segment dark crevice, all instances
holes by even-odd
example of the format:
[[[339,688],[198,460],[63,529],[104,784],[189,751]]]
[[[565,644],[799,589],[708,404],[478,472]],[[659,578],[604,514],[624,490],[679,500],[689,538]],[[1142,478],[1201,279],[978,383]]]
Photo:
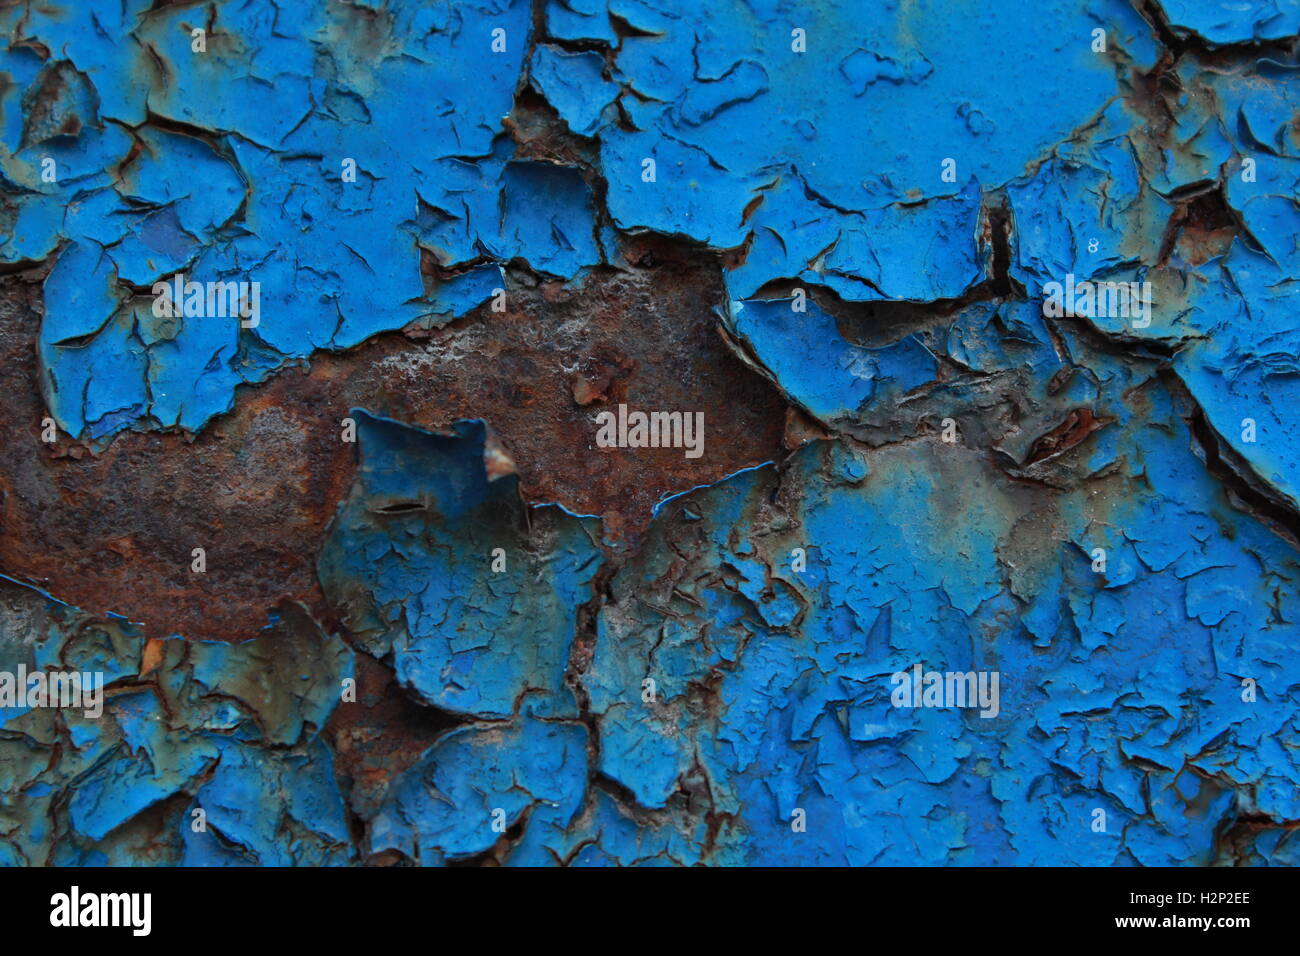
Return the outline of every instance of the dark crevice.
[[[1137,0],[1134,7],[1152,27],[1160,44],[1170,51],[1175,61],[1190,52],[1199,59],[1213,65],[1233,64],[1243,56],[1274,59],[1285,62],[1297,51],[1295,37],[1269,40],[1234,41],[1230,43],[1212,43],[1193,31],[1174,29],[1158,0]]]
[[[1163,369],[1160,374],[1161,380],[1178,402],[1179,412],[1191,431],[1198,456],[1204,460],[1207,469],[1223,486],[1230,500],[1268,525],[1294,548],[1300,551],[1300,514],[1271,493],[1270,486],[1256,474],[1251,465],[1222,440],[1203,410],[1182,381],[1172,369]]]
[[[1010,276],[1012,219],[1009,202],[1005,194],[1000,194],[985,205],[986,234],[992,249],[992,277],[985,283],[987,295],[1000,298],[1023,298],[1026,290]]]

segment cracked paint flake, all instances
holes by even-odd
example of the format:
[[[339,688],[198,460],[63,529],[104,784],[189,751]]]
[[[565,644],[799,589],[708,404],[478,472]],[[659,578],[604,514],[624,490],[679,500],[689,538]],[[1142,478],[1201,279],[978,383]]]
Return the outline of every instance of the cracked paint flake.
[[[1300,614],[1297,273],[1300,268],[1300,23],[1294,3],[1085,0],[884,3],[867,18],[854,3],[700,5],[644,0],[297,0],[95,4],[0,0],[0,368],[8,396],[0,433],[0,673],[69,670],[103,675],[102,713],[0,700],[0,860],[9,865],[808,865],[1295,865]],[[597,414],[620,407],[705,414],[705,454],[596,444]],[[915,667],[998,677],[998,696],[978,706],[898,706],[893,679]],[[258,282],[258,316],[158,311],[156,282]],[[1143,290],[1120,309],[1062,297],[1068,288]]]

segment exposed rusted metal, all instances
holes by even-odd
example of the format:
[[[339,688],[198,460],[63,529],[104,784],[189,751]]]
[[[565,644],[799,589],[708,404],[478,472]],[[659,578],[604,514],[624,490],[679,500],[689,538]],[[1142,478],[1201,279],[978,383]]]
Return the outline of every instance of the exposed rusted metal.
[[[150,634],[221,640],[247,639],[265,625],[265,610],[282,598],[299,599],[327,620],[313,559],[355,468],[355,446],[343,442],[343,422],[357,406],[435,431],[467,416],[486,419],[515,463],[527,501],[559,503],[577,513],[602,514],[611,537],[638,537],[659,499],[779,455],[783,403],[765,383],[736,360],[716,334],[713,309],[722,297],[718,271],[707,256],[671,242],[648,240],[631,243],[625,257],[645,265],[601,272],[576,289],[518,272],[509,311],[499,314],[484,308],[442,330],[381,337],[344,354],[322,354],[258,387],[240,389],[234,410],[197,435],[124,432],[96,453],[61,432],[53,445],[40,442],[43,403],[33,388],[36,367],[31,332],[40,319],[38,273],[5,277],[1,333],[6,344],[6,391],[14,397],[0,412],[0,432],[13,453],[0,473],[5,518],[0,532],[0,567],[82,607],[115,612],[145,624]],[[595,446],[594,412],[621,404],[705,413],[709,455],[688,460],[679,449],[644,448],[636,457]],[[191,549],[206,549],[206,573],[191,572]]]

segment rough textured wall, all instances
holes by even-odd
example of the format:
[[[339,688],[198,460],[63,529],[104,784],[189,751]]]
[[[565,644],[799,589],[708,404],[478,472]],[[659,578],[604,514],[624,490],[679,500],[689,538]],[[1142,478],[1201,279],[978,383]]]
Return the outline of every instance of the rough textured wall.
[[[658,0],[0,0],[0,704],[0,860],[10,864],[1294,864],[1300,861],[1300,424],[1300,8],[1294,0],[826,0],[816,3]],[[22,674],[102,674],[101,712],[33,695]]]

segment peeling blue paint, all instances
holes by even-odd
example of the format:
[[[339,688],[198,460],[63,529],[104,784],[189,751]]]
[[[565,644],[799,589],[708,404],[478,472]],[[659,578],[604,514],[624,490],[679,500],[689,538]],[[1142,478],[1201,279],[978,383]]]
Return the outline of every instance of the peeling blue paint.
[[[721,15],[689,3],[565,0],[534,9],[522,0],[166,4],[7,4],[0,15],[0,265],[48,264],[35,342],[42,398],[60,429],[100,450],[124,429],[198,432],[235,406],[237,389],[391,331],[440,328],[498,298],[516,269],[560,296],[599,270],[617,273],[625,242],[651,232],[719,262],[725,339],[791,405],[790,455],[663,498],[643,539],[624,540],[558,504],[524,501],[518,477],[489,467],[492,421],[457,421],[441,433],[353,408],[359,467],[314,561],[332,622],[286,600],[257,639],[222,645],[165,638],[0,575],[0,670],[96,671],[107,683],[102,717],[0,701],[0,861],[8,865],[342,865],[381,861],[437,865],[493,857],[514,865],[1189,865],[1300,863],[1295,642],[1300,635],[1299,283],[1300,75],[1293,4],[1006,0],[988,4],[884,3],[866,19],[853,3],[728,5]],[[260,318],[158,315],[150,288],[175,278],[260,282]],[[979,706],[900,706],[894,688],[913,669],[997,677],[998,697]],[[356,737],[377,752],[373,781],[355,777],[343,721],[396,700],[436,723],[427,740],[389,715]],[[1047,307],[1065,282],[1141,286],[1149,313]],[[505,120],[521,94],[542,98],[560,119],[543,149]],[[365,667],[392,676],[392,688],[356,692]]]

